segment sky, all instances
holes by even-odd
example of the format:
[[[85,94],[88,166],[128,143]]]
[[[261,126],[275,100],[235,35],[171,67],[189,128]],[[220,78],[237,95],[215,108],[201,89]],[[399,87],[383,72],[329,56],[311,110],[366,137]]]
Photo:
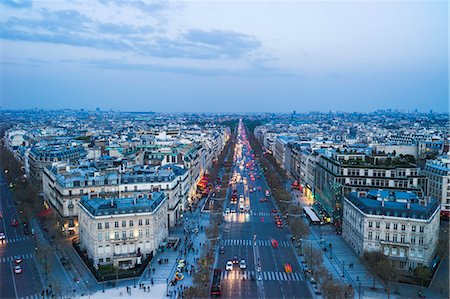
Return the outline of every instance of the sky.
[[[448,1],[363,0],[357,1],[251,1],[169,1],[69,0],[65,1],[1,0],[0,5],[0,109],[58,108],[169,112],[268,112],[349,111],[368,112],[380,109],[398,109],[449,112]]]

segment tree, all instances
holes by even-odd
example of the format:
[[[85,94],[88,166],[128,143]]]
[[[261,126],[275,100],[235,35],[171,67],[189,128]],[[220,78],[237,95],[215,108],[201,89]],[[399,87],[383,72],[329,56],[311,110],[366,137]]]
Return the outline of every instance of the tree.
[[[397,270],[393,266],[390,260],[383,254],[379,252],[364,252],[363,256],[365,261],[370,265],[373,271],[382,281],[386,288],[388,294],[388,298],[390,298],[391,282],[398,278]],[[375,278],[374,276],[373,287],[375,289]]]
[[[431,272],[430,268],[422,265],[420,266],[419,266],[414,269],[414,273],[417,278],[420,279],[422,288],[424,285],[424,281],[428,281],[430,278],[432,273]]]

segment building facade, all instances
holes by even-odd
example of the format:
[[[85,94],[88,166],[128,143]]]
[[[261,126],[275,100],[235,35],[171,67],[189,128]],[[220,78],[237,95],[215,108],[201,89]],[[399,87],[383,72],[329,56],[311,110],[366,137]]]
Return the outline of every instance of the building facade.
[[[433,198],[420,198],[413,193],[382,190],[372,190],[368,192],[351,192],[344,198],[343,215],[343,238],[357,254],[362,255],[366,252],[381,252],[391,260],[394,267],[403,270],[411,270],[421,265],[429,266],[435,256],[439,233],[439,216],[440,206],[437,200]]]
[[[428,180],[427,185],[427,195],[436,198],[441,204],[441,216],[448,218],[450,215],[450,160],[449,156],[442,156],[434,160],[429,160],[427,161],[423,171]]]
[[[161,192],[153,192],[147,195],[122,198],[112,198],[108,199],[96,197],[92,199],[85,195],[79,202],[79,239],[81,248],[85,250],[96,266],[100,265],[111,264],[120,268],[130,268],[141,263],[143,258],[150,258],[154,256],[159,246],[168,237],[168,223],[167,219],[168,203],[165,194]]]

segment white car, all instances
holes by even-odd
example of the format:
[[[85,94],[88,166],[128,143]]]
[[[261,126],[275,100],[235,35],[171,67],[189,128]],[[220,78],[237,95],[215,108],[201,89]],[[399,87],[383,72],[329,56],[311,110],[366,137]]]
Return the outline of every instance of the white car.
[[[0,233],[0,240],[5,240],[6,238],[5,233],[1,232]]]
[[[235,209],[231,209],[231,213],[236,213],[236,210]]]
[[[22,258],[19,256],[15,256],[14,259],[16,264],[20,264],[22,262]]]
[[[245,260],[241,260],[240,263],[240,269],[246,269],[246,261]]]
[[[232,261],[228,261],[226,264],[226,271],[232,271],[233,269],[233,265]]]
[[[230,209],[228,208],[226,208],[225,213],[225,214],[229,214],[230,213]]]
[[[14,268],[14,272],[15,274],[19,274],[22,273],[22,268],[18,265],[17,264]]]

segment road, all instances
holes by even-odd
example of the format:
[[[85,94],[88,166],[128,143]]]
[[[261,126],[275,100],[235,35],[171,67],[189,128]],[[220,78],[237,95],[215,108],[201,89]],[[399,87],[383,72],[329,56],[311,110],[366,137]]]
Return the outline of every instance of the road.
[[[0,241],[0,298],[39,298],[43,289],[43,285],[38,271],[34,253],[34,244],[33,239],[29,236],[24,235],[20,217],[15,205],[4,174],[3,168],[0,174],[0,210],[4,216],[0,220],[0,232],[4,232],[6,236],[6,240]],[[23,271],[21,274],[14,274],[14,267],[15,265],[14,256],[19,255],[23,258],[20,264]],[[13,227],[11,223],[13,219],[18,219],[20,222],[19,226]]]
[[[221,292],[221,297],[226,298],[313,298],[304,277],[293,247],[289,238],[290,232],[286,227],[278,228],[275,223],[274,214],[271,210],[275,209],[274,199],[270,196],[266,196],[265,191],[269,188],[258,166],[252,157],[252,151],[248,142],[242,122],[239,122],[234,163],[234,177],[237,182],[231,186],[237,190],[237,203],[233,203],[227,198],[224,209],[224,220],[221,233],[221,244],[224,250],[223,254],[219,254],[216,267],[222,269]],[[245,259],[247,265],[246,269],[241,269],[237,263],[231,271],[225,271],[226,262],[235,257],[239,260]],[[286,263],[292,266],[292,273],[286,273],[285,268]],[[273,248],[271,239],[278,240],[278,248]],[[240,212],[242,195],[244,211]],[[268,198],[268,202],[261,202],[260,198]],[[245,211],[245,206],[249,206],[249,211]]]

